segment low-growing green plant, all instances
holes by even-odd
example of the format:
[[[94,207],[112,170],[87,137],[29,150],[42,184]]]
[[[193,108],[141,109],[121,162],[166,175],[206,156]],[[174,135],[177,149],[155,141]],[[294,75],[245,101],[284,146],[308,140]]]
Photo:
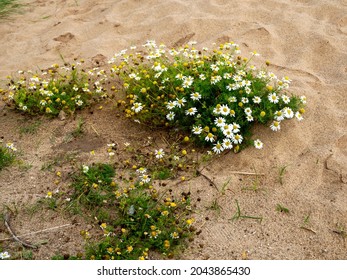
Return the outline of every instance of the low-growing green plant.
[[[75,110],[80,109],[90,104],[101,96],[106,96],[106,90],[104,87],[107,77],[105,71],[97,68],[87,71],[81,68],[81,63],[77,62],[70,65],[60,66],[57,64],[52,65],[49,69],[36,73],[30,71],[18,71],[19,77],[9,77],[8,88],[0,91],[4,95],[3,100],[14,106],[17,109],[29,114],[47,114],[53,116],[57,116],[62,110],[68,113],[73,113]]]
[[[20,7],[20,4],[16,3],[19,1],[15,0],[0,0],[0,19],[6,18],[7,17],[15,11]]]
[[[276,205],[276,210],[283,213],[289,213],[290,212],[289,209],[279,204]]]
[[[4,145],[3,147],[1,141],[0,144],[0,171],[4,168],[10,165],[14,161],[15,157],[15,152],[18,150],[14,147],[13,143],[7,143],[4,148]]]
[[[237,210],[233,217],[231,219],[232,221],[240,219],[252,219],[259,220],[261,222],[263,218],[264,217],[253,216],[245,215],[241,214],[241,210],[237,199],[236,201],[235,199]]]
[[[274,131],[279,131],[283,120],[295,117],[299,120],[303,119],[302,115],[304,111],[303,106],[306,102],[305,96],[298,97],[289,93],[288,89],[291,81],[288,77],[280,78],[263,68],[258,69],[250,62],[259,54],[252,52],[250,58],[242,57],[239,46],[232,42],[222,44],[211,51],[206,48],[198,50],[191,44],[177,49],[169,49],[163,44],[157,46],[154,41],[148,41],[139,51],[135,47],[131,47],[132,53],[124,50],[115,55],[109,62],[112,66],[111,71],[122,78],[127,100],[125,110],[126,116],[153,126],[162,126],[175,127],[187,132],[195,142],[203,145],[212,146],[213,151],[218,154],[224,150],[231,149],[238,151],[242,145],[247,145],[253,143],[256,148],[262,148],[263,144],[259,139],[251,141],[251,128],[256,123],[266,124]]]
[[[19,130],[20,134],[35,134],[37,131],[42,122],[39,120],[32,123],[26,124],[20,127]]]
[[[138,169],[138,179],[133,182],[124,179],[116,182],[114,168],[106,164],[96,164],[91,166],[83,166],[82,170],[76,177],[72,186],[74,190],[70,205],[78,203],[80,208],[84,209],[93,210],[93,217],[97,218],[102,235],[93,240],[87,231],[82,231],[81,235],[87,240],[86,253],[86,259],[146,259],[152,251],[163,253],[166,257],[173,257],[175,251],[187,237],[191,235],[193,219],[186,216],[190,214],[189,197],[183,194],[180,199],[176,200],[173,195],[162,194],[150,184],[150,177],[145,169]]]

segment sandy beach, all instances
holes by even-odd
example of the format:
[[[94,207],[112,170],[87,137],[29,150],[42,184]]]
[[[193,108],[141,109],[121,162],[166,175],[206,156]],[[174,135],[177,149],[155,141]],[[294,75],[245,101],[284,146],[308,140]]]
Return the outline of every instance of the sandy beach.
[[[208,0],[187,1],[179,0],[125,0],[77,0],[25,1],[20,13],[0,22],[0,83],[5,84],[6,76],[22,69],[44,69],[55,63],[83,58],[89,63],[104,63],[117,52],[132,45],[141,44],[150,39],[171,47],[181,46],[191,41],[197,41],[197,48],[232,41],[238,43],[245,54],[255,50],[260,53],[259,62],[271,61],[269,69],[279,76],[288,76],[292,80],[291,92],[307,97],[306,113],[302,122],[289,121],[284,124],[280,132],[275,134],[263,127],[256,127],[255,132],[264,143],[263,150],[247,149],[237,154],[230,153],[215,160],[203,171],[220,187],[227,183],[227,192],[223,196],[202,177],[189,181],[186,186],[191,190],[193,203],[197,206],[196,221],[202,231],[179,258],[188,259],[347,259],[346,231],[347,225],[347,0],[246,0],[242,1]],[[40,171],[43,162],[66,147],[59,145],[63,133],[74,127],[75,123],[44,120],[36,135],[20,135],[18,128],[25,120],[24,116],[5,108],[0,110],[0,137],[13,141],[23,153],[22,159],[32,165],[28,171],[14,169],[0,173],[0,205],[19,205],[46,193],[51,179]],[[119,143],[130,142],[139,129],[120,122],[110,108],[92,115],[84,114],[106,141],[113,139]],[[49,242],[38,250],[34,258],[51,258],[50,253],[58,251],[73,254],[80,239],[71,237],[78,228],[66,230],[45,235]],[[52,219],[47,212],[47,217],[18,217],[12,221],[18,231],[27,232],[72,222],[63,217]],[[251,219],[231,220],[236,210],[236,199],[244,215],[262,217],[262,221]],[[91,137],[88,143],[81,143],[80,150],[87,153],[91,149],[97,149],[100,141]],[[220,214],[208,207],[217,198],[220,206]],[[264,174],[256,178],[236,172],[255,172]],[[282,213],[276,210],[278,203],[289,209],[289,213]],[[8,237],[4,226],[0,224],[0,239]],[[257,182],[257,190],[247,190]],[[284,177],[279,179],[282,168]]]

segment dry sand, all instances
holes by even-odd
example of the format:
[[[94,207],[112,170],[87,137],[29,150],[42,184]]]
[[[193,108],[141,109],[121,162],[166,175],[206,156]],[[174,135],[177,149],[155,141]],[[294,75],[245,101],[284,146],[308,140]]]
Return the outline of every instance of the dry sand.
[[[61,56],[68,61],[75,57],[91,60],[94,56],[109,58],[116,52],[133,44],[143,44],[148,38],[173,46],[184,44],[191,40],[197,41],[200,46],[207,46],[214,42],[221,43],[232,40],[240,44],[243,53],[256,50],[272,63],[270,69],[280,76],[289,76],[292,80],[292,92],[307,95],[308,102],[303,123],[292,121],[285,122],[280,132],[275,134],[263,127],[256,128],[256,133],[265,145],[263,150],[248,149],[238,154],[228,154],[219,158],[203,171],[221,188],[228,182],[224,196],[201,177],[190,181],[185,186],[191,189],[193,200],[198,210],[196,215],[197,226],[203,230],[180,258],[189,259],[347,259],[347,248],[343,235],[337,232],[347,230],[347,25],[347,0],[245,0],[241,1],[205,0],[196,1],[170,0],[126,1],[39,0],[26,2],[22,14],[12,16],[10,20],[0,22],[0,79],[18,70],[44,68],[62,60]],[[62,140],[62,135],[75,127],[76,122],[44,121],[36,136],[19,134],[18,127],[26,121],[24,117],[9,111],[2,111],[0,117],[0,135],[14,142],[23,152],[23,160],[33,165],[28,171],[8,170],[0,173],[0,204],[23,203],[46,193],[53,179],[40,170],[41,166],[60,151],[65,149],[58,145]],[[137,136],[138,129],[120,122],[110,109],[93,115],[82,114],[99,132],[104,141],[94,140],[79,143],[82,153],[96,148],[112,139],[122,143]],[[57,252],[74,253],[79,241],[77,227],[39,237],[50,241],[33,257],[45,259]],[[46,217],[36,218],[36,223],[27,216],[15,219],[14,224],[19,232],[28,232],[72,221],[50,217],[49,212]],[[236,198],[244,215],[262,216],[262,222],[252,219],[230,220],[236,211]],[[233,174],[233,171],[255,171],[265,174],[258,178],[257,191],[244,189],[254,185],[255,178],[248,175]],[[216,198],[221,212],[207,209]],[[276,204],[284,205],[291,212],[283,213],[276,211]],[[279,171],[286,166],[282,185],[279,181]],[[0,239],[8,236],[1,224],[0,229]]]

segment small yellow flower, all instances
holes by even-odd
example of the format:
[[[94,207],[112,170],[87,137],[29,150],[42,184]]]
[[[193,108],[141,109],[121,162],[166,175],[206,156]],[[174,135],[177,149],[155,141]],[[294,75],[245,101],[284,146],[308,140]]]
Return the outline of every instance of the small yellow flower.
[[[52,192],[50,191],[48,192],[47,193],[46,198],[52,198]]]
[[[186,180],[185,176],[182,176],[181,179],[181,181],[185,181]]]
[[[305,113],[305,109],[304,108],[300,108],[299,111],[302,115],[303,114]]]
[[[163,212],[162,210],[161,215],[166,216],[168,216],[169,212],[166,210],[164,211]]]
[[[266,113],[265,111],[261,111],[260,116],[263,117],[267,114]]]
[[[182,150],[182,155],[187,155],[187,151],[186,150]]]
[[[189,140],[190,140],[188,136],[185,136],[184,138],[184,142],[189,142]]]
[[[61,173],[62,172],[58,171],[56,172],[56,176],[61,177]]]
[[[164,243],[164,247],[167,249],[171,248],[170,247],[170,241],[169,240],[165,240]]]
[[[110,184],[111,187],[116,187],[116,182],[112,181]]]
[[[91,155],[95,155],[95,151],[93,150],[91,151],[90,152]]]
[[[105,229],[107,226],[107,224],[105,223],[103,223],[99,226],[103,229]]]
[[[132,246],[128,246],[127,248],[127,252],[130,253],[133,251],[133,247]]]

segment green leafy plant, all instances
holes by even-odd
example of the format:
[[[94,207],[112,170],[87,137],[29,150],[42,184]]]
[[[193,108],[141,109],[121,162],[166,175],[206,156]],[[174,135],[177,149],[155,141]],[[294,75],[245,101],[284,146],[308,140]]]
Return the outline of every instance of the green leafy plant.
[[[146,259],[152,251],[160,252],[168,257],[173,257],[176,250],[184,241],[191,234],[193,219],[186,216],[190,214],[189,198],[186,194],[176,200],[172,195],[160,194],[158,190],[149,184],[149,178],[144,169],[139,169],[138,179],[132,183],[124,179],[116,183],[115,178],[115,172],[112,166],[105,164],[97,164],[92,166],[83,166],[82,171],[77,175],[73,184],[74,191],[70,205],[78,203],[80,208],[92,211],[98,222],[101,234],[93,240],[87,230],[80,233],[87,241],[85,258],[90,259]]]
[[[288,89],[291,81],[288,77],[280,78],[263,68],[258,69],[250,62],[259,54],[252,52],[250,58],[241,57],[241,53],[238,45],[232,42],[222,44],[211,51],[205,48],[198,50],[192,44],[177,49],[169,49],[164,45],[157,46],[154,41],[148,41],[142,48],[135,53],[136,46],[131,48],[134,52],[122,51],[114,56],[110,62],[112,66],[111,72],[121,77],[126,94],[125,115],[152,126],[165,126],[178,128],[190,135],[195,142],[207,146],[212,146],[213,151],[218,154],[227,149],[233,149],[237,151],[242,147],[253,143],[256,148],[262,148],[263,144],[259,139],[251,140],[251,128],[256,123],[266,124],[274,131],[279,131],[283,120],[295,118],[302,120],[304,111],[303,106],[306,102],[305,96],[299,97],[289,93]]]
[[[276,205],[276,210],[283,213],[289,213],[290,212],[289,209],[279,204]]]
[[[107,77],[105,71],[97,68],[87,71],[80,67],[81,63],[77,62],[70,65],[66,64],[62,66],[55,64],[47,70],[42,70],[38,74],[31,71],[18,71],[19,77],[9,77],[8,88],[1,91],[4,96],[3,100],[17,109],[29,114],[47,114],[52,116],[56,116],[62,111],[71,113],[88,105],[99,98],[107,95],[104,87]]]
[[[20,4],[19,4],[15,2],[19,2],[16,0],[0,0],[0,19],[6,18],[6,17],[15,11],[20,7]]]
[[[0,143],[0,171],[4,168],[10,165],[14,161],[15,157],[15,153],[17,150],[14,146],[14,144],[12,143],[7,143],[5,146],[5,147],[1,145],[1,141]]]

